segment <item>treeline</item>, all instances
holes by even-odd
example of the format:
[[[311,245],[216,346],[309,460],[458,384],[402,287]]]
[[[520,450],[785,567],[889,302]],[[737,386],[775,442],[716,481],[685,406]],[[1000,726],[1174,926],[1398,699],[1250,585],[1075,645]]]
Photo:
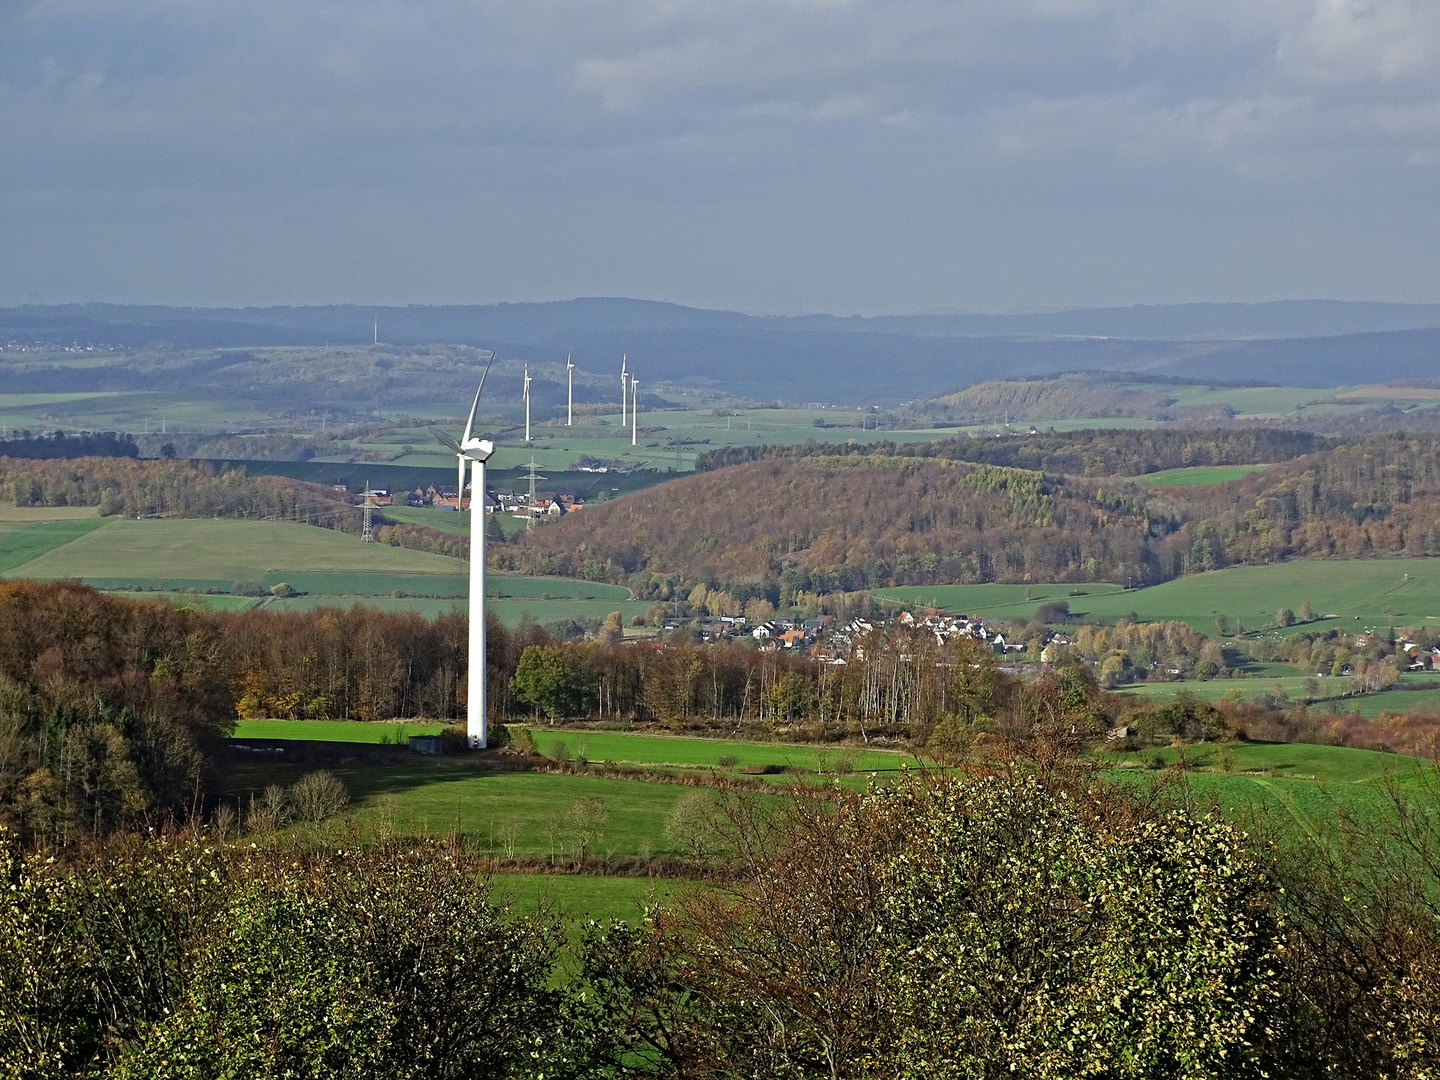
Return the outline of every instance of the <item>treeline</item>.
[[[0,583],[0,819],[28,836],[62,846],[80,837],[188,816],[205,805],[208,752],[239,716],[320,719],[460,718],[465,712],[467,624],[460,616],[435,619],[358,607],[345,611],[211,613],[106,595],[79,584]],[[621,642],[617,632],[589,642],[558,642],[533,623],[511,630],[492,619],[487,630],[489,705],[493,720],[594,720],[823,740],[902,740],[938,755],[966,753],[979,743],[1024,743],[1064,710],[1068,737],[1083,742],[1120,725],[1154,738],[1280,738],[1423,752],[1437,725],[1426,720],[1336,718],[1234,705],[1155,706],[1105,694],[1085,668],[1061,665],[1044,678],[1026,680],[1002,668],[989,648],[967,638],[940,645],[929,631],[870,633],[838,663],[738,644]],[[1125,625],[1085,644],[1108,657],[1127,646],[1133,662],[1166,663],[1179,653],[1209,658],[1179,627],[1152,629]],[[1368,657],[1358,646],[1343,655],[1352,664]],[[1334,658],[1346,644],[1337,638],[1323,655]],[[1322,662],[1314,643],[1306,660]]]
[[[241,517],[309,522],[358,532],[358,512],[347,500],[321,486],[275,477],[251,477],[242,469],[216,470],[206,465],[177,460],[138,460],[126,458],[84,458],[72,460],[21,460],[0,458],[0,494],[18,506],[98,506],[102,516]]]
[[[1440,827],[1424,802],[1440,791],[1395,792],[1374,819],[1318,821],[1295,843],[1293,826],[1261,818],[1242,831],[1218,815],[1148,786],[1106,784],[1062,755],[902,777],[882,790],[718,795],[696,812],[714,879],[679,888],[635,925],[589,920],[570,945],[557,918],[506,909],[481,863],[456,842],[319,841],[311,851],[200,836],[115,845],[65,861],[27,853],[0,829],[0,1073],[20,1080],[336,1076],[365,1080],[414,1077],[867,1080],[976,1076],[1165,1078],[1352,1077],[1358,1080],[1429,1080],[1440,1067],[1440,901]],[[1077,712],[1059,701],[1053,728]]]
[[[919,457],[968,462],[1087,477],[1129,477],[1179,467],[1285,462],[1324,449],[1334,442],[1308,432],[1267,428],[1199,429],[1159,428],[1149,430],[1105,429],[1031,435],[962,436],[925,443],[807,444],[721,447],[698,455],[696,469],[701,472],[761,459],[797,460],[815,457]]]
[[[48,434],[35,434],[23,430],[0,440],[0,458],[39,459],[55,459],[87,457],[124,457],[135,458],[139,456],[139,448],[133,435],[110,432],[83,432],[72,434],[59,431]]]
[[[19,827],[27,835],[60,846],[82,837],[190,815],[202,806],[209,749],[230,731],[235,713],[224,623],[209,614],[110,597],[78,584],[0,583],[0,821]]]
[[[1240,564],[1262,564],[1300,556],[1412,556],[1440,554],[1440,436],[1389,434],[1317,451],[1222,485],[1156,488],[949,460],[932,452],[939,444],[872,451],[862,447],[791,447],[776,456],[691,476],[534,531],[496,552],[496,562],[509,569],[625,583],[643,597],[662,599],[700,584],[740,595],[774,587],[773,602],[890,586],[1005,581],[1112,581],[1130,586],[1152,584],[1193,572]],[[1099,433],[1101,450],[1109,437],[1150,437],[1154,432]],[[1027,439],[993,440],[1019,448]]]
[[[463,715],[467,626],[463,620],[383,613],[371,608],[293,613],[213,613],[108,595],[77,583],[0,582],[0,821],[57,845],[112,829],[187,817],[203,807],[210,750],[240,715],[372,719],[418,716],[441,718]],[[496,622],[490,626],[491,701],[501,717],[514,707],[507,688],[523,647],[532,640],[550,642],[538,629],[515,637]]]
[[[362,512],[349,497],[324,486],[276,476],[251,476],[242,468],[218,468],[206,463],[180,460],[109,457],[37,460],[0,457],[0,498],[20,506],[97,506],[102,516],[207,518],[220,517],[282,521],[313,525],[357,535],[362,532]],[[465,539],[421,525],[391,521],[377,511],[375,537],[382,543],[461,558],[469,551]]]

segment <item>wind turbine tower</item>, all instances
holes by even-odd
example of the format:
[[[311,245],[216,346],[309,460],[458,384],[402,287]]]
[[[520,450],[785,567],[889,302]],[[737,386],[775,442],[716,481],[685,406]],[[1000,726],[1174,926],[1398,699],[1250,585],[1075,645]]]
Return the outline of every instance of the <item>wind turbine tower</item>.
[[[528,362],[524,368],[523,391],[522,395],[525,402],[525,443],[531,442],[531,417],[529,387],[531,382],[531,378],[528,374]]]
[[[573,374],[574,366],[571,360],[571,356],[567,353],[567,426],[573,426]]]
[[[620,377],[622,392],[622,401],[621,424],[622,430],[626,419],[626,405],[628,378],[626,368],[627,358],[626,354],[622,354],[622,369]]]
[[[474,432],[474,422],[484,382],[494,358],[493,351],[473,403],[462,437],[458,442],[440,431],[435,434],[457,454],[460,480],[456,506],[463,504],[464,474],[467,462],[471,465],[470,548],[467,709],[467,738],[472,749],[483,749],[487,746],[485,602],[485,464],[494,451],[493,441],[478,438]]]
[[[637,445],[638,427],[638,381],[631,377],[631,408],[632,430],[632,446]]]

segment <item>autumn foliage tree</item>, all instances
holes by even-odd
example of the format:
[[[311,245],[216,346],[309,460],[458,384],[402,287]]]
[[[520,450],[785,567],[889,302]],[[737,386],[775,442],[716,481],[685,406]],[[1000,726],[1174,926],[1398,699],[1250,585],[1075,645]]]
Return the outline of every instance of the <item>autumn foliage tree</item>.
[[[724,841],[734,866],[720,885],[690,891],[640,929],[595,927],[584,950],[586,976],[615,1011],[624,1050],[654,1054],[656,1075],[682,1077],[946,1077],[1001,1076],[1217,1077],[1261,1075],[1285,1024],[1280,956],[1283,942],[1273,887],[1240,833],[1216,817],[1144,804],[1098,785],[1005,771],[910,777],[894,788],[775,805],[733,797],[725,807]]]

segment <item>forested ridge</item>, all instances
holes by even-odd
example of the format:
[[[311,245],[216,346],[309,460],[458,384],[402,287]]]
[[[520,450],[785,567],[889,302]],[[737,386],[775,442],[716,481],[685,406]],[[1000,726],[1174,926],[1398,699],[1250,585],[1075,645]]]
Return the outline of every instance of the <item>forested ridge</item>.
[[[718,452],[705,472],[570,517],[497,549],[496,562],[508,569],[626,583],[643,596],[696,583],[747,590],[761,584],[821,594],[895,585],[1041,581],[1109,581],[1131,586],[1159,583],[1189,572],[1294,558],[1440,555],[1440,437],[1394,433],[1336,445],[1300,433],[1105,432],[1004,440],[950,440],[916,446],[771,448],[755,460],[714,468],[730,451]],[[1124,479],[1141,468],[1263,460],[1276,461],[1267,469],[1228,483],[1188,488],[1151,488]],[[957,461],[960,450],[994,461]],[[1072,465],[1076,473],[1050,472],[1050,464]],[[1023,463],[1047,466],[1043,471],[1015,467]]]
[[[965,435],[923,443],[875,442],[871,443],[776,445],[720,447],[697,457],[697,471],[705,471],[754,460],[844,456],[859,457],[907,456],[971,462],[1082,476],[1126,477],[1183,467],[1283,462],[1336,445],[1335,441],[1308,432],[1267,428],[1232,428],[1201,430],[1159,428],[1148,430],[1106,429],[998,437]]]

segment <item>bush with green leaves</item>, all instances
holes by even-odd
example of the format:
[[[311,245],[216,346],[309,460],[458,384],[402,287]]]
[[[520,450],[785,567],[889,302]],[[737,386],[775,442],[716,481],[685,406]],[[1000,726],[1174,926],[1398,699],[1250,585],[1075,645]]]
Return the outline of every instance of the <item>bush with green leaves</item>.
[[[454,845],[380,843],[362,851],[312,854],[163,840],[128,845],[120,853],[67,866],[40,855],[24,856],[8,834],[0,838],[0,1076],[22,1080],[102,1075],[120,1080],[229,1077],[478,1078],[585,1074],[580,1064],[589,1052],[571,1037],[566,994],[555,986],[556,960],[564,937],[552,919],[519,916],[491,904],[491,884],[479,866]]]
[[[214,939],[199,953],[186,989],[162,1021],[125,1051],[115,1075],[120,1079],[312,1076],[482,1078],[520,1075],[561,1045],[560,996],[547,987],[562,939],[554,923],[513,917],[491,905],[489,881],[454,848],[428,845],[410,849],[388,846],[362,853],[266,863],[232,891]]]
[[[1013,774],[905,778],[895,789],[775,804],[745,795],[724,795],[721,832],[736,861],[721,889],[692,889],[652,917],[645,932],[594,929],[587,938],[584,969],[615,1013],[611,1021],[628,1053],[653,1053],[663,1075],[818,1077],[1220,1077],[1260,1075],[1272,1041],[1283,1028],[1282,940],[1273,891],[1241,834],[1220,819],[1179,810],[1151,811],[1120,791]]]
[[[1024,776],[995,775],[934,784],[911,784],[878,799],[880,814],[908,822],[903,842],[887,866],[884,908],[889,947],[883,966],[898,1076],[965,1077],[1017,1070],[1030,1077],[1203,1077],[1259,1075],[1262,1049],[1281,1023],[1281,934],[1271,886],[1238,832],[1221,819],[1175,810],[1137,819]]]

